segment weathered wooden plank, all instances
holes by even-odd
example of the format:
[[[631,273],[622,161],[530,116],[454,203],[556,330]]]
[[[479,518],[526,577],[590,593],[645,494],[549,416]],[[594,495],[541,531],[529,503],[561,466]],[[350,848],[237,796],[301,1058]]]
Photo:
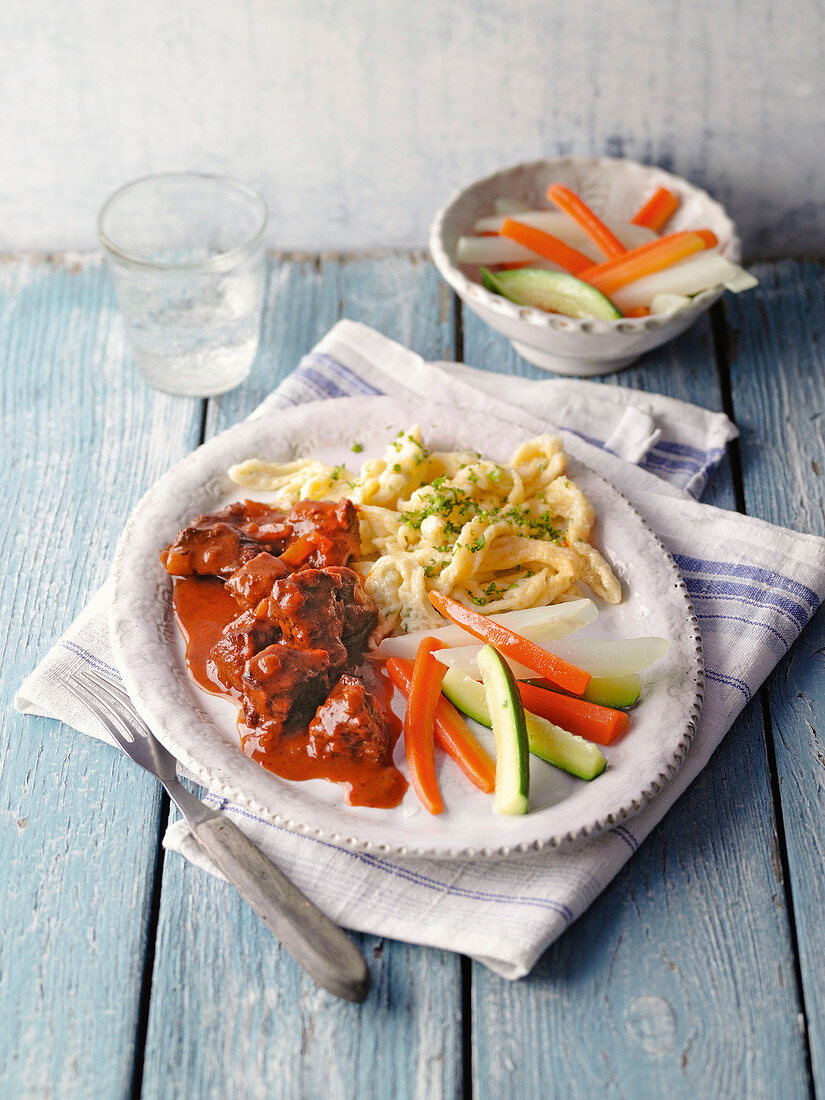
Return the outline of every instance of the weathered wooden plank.
[[[735,409],[742,431],[742,461],[747,509],[775,523],[820,535],[825,534],[825,311],[822,294],[824,265],[787,263],[759,269],[760,288],[730,302],[727,308],[733,334],[731,344],[731,384]],[[825,1091],[825,988],[821,979],[825,949],[822,915],[825,905],[825,771],[825,689],[823,675],[825,644],[825,613],[820,612],[769,682],[768,689],[778,779],[814,1081],[818,1091]]]
[[[341,1004],[314,988],[230,888],[208,877],[171,855],[165,865],[144,1077],[144,1094],[151,1097],[179,1096],[182,1081],[192,1096],[309,1097],[452,1097],[461,1091],[460,966],[456,956],[361,936],[373,975],[374,989],[363,1007]],[[219,430],[251,411],[341,314],[365,321],[433,358],[450,354],[452,334],[450,300],[442,310],[442,292],[432,268],[421,262],[392,257],[379,260],[328,261],[323,264],[275,263],[273,271],[263,346],[256,370],[247,385],[209,404],[209,431]]]
[[[11,1097],[105,1097],[126,1095],[131,1076],[158,828],[158,785],[117,752],[52,721],[20,717],[11,708],[12,693],[104,579],[122,523],[146,486],[197,442],[201,403],[167,397],[145,388],[127,357],[109,282],[98,262],[58,260],[53,263],[25,260],[0,263],[0,356],[3,378],[3,418],[0,547],[5,577],[0,598],[0,660],[5,738],[0,774],[3,829],[0,859],[0,998],[4,1008],[0,1035],[0,1095]]]
[[[798,1029],[793,955],[780,875],[773,870],[774,836],[768,765],[759,708],[748,707],[706,769],[588,912],[549,950],[532,977],[514,986],[506,986],[478,966],[473,970],[473,1093],[480,1098],[551,1094],[555,1097],[697,1095],[774,1096],[779,1081],[788,1096],[805,1096],[804,1046]],[[670,395],[718,410],[723,406],[707,321],[676,342],[650,354],[629,370],[605,381]],[[538,378],[540,373],[516,361],[507,344],[464,312],[464,360],[478,366],[495,363]],[[708,498],[725,507],[734,502],[730,471],[727,465],[717,474]],[[742,754],[748,754],[749,769],[741,769]]]

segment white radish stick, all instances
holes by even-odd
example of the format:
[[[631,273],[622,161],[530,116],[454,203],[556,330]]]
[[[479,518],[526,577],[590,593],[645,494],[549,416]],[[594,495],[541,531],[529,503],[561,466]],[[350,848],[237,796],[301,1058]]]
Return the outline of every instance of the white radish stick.
[[[642,671],[662,657],[668,651],[670,644],[666,639],[657,637],[643,637],[622,639],[565,639],[554,642],[550,648],[558,656],[598,677],[619,677]]]
[[[742,268],[716,252],[708,250],[661,271],[642,277],[614,292],[610,298],[623,313],[629,309],[650,305],[654,298],[661,294],[692,295],[714,287],[723,286],[737,293],[757,285],[758,280]]]
[[[541,260],[540,256],[517,242],[504,237],[494,237],[459,237],[456,248],[456,259],[458,263],[487,265],[492,264],[518,262],[531,262]]]
[[[581,639],[570,638],[556,641],[544,647],[556,655],[598,677],[620,677],[641,671],[659,659],[667,652],[670,642],[661,638],[609,639]],[[469,645],[436,651],[433,655],[442,663],[476,679],[481,678],[476,659],[481,646]],[[536,677],[536,672],[508,658],[508,663],[517,679],[532,679]]]
[[[577,599],[565,603],[500,613],[489,616],[491,620],[510,629],[539,644],[564,637],[594,622],[599,614],[594,602],[588,599]],[[414,658],[421,640],[425,637],[434,637],[448,646],[464,647],[474,637],[455,624],[440,628],[422,630],[384,639],[370,656],[376,659],[395,657]]]

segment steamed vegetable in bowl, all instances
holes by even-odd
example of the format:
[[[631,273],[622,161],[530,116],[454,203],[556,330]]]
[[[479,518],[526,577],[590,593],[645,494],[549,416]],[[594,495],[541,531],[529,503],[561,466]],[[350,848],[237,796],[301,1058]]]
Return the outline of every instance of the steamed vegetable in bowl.
[[[715,233],[705,228],[662,233],[679,204],[678,197],[662,186],[646,200],[630,223],[601,218],[571,190],[555,183],[547,189],[547,196],[557,209],[532,210],[512,200],[496,200],[496,213],[475,221],[476,236],[461,236],[456,245],[456,259],[459,264],[478,265],[480,280],[487,289],[518,304],[576,318],[608,321],[678,310],[688,305],[693,296],[720,286],[737,293],[755,286],[758,280],[720,253]]]

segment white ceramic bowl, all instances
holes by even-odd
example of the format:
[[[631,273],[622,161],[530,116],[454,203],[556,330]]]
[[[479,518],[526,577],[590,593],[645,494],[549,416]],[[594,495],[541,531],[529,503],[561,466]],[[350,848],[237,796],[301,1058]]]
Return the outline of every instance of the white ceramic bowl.
[[[527,203],[532,208],[552,208],[545,196],[547,188],[556,181],[570,187],[601,216],[628,222],[652,191],[663,185],[681,197],[681,205],[667,226],[668,232],[693,228],[711,228],[718,238],[721,254],[737,262],[742,248],[734,225],[722,207],[705,192],[666,171],[624,159],[567,157],[516,165],[486,177],[457,192],[437,214],[431,226],[429,248],[438,270],[470,310],[509,339],[517,353],[542,369],[570,375],[591,376],[623,369],[645,352],[681,334],[723,294],[721,289],[704,291],[683,308],[642,318],[626,318],[618,321],[578,320],[518,305],[485,289],[480,283],[477,265],[458,265],[454,259],[458,237],[473,234],[475,220],[494,213],[494,200],[504,197]]]

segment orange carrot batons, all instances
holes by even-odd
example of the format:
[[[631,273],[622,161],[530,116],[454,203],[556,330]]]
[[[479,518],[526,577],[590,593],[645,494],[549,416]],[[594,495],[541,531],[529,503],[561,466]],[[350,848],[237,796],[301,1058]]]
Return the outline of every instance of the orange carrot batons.
[[[650,229],[660,233],[680,205],[680,198],[665,187],[660,187],[640,209],[632,219],[633,223]]]
[[[547,197],[579,224],[608,258],[619,257],[628,251],[612,232],[582,200],[574,192],[560,184],[553,184],[548,188]]]

